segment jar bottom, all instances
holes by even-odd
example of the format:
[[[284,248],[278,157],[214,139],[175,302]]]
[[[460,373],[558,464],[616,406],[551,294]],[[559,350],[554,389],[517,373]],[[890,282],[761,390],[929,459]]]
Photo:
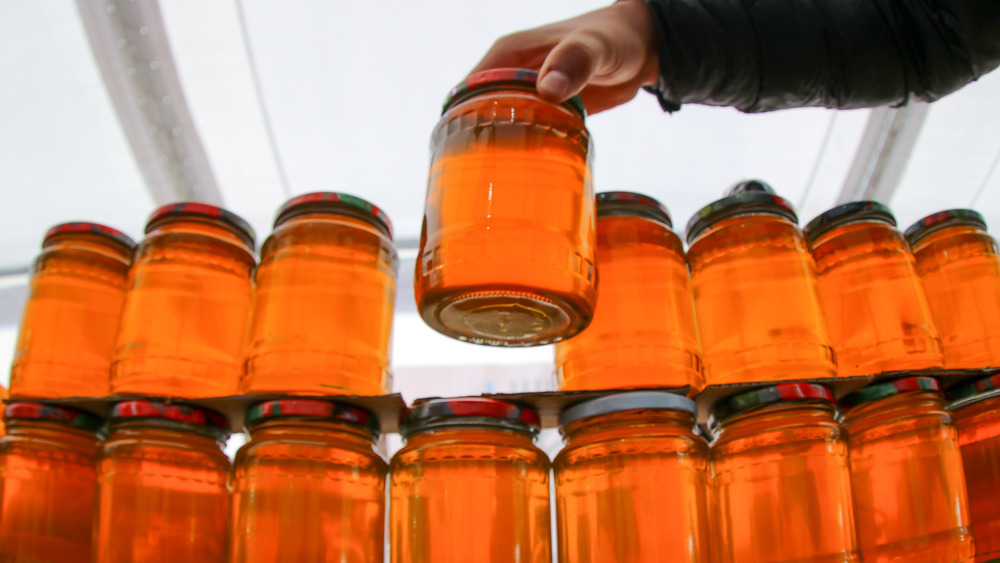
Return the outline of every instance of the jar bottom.
[[[387,393],[389,380],[378,361],[370,358],[356,358],[342,354],[334,354],[310,351],[297,351],[255,355],[247,359],[246,371],[240,387],[240,394],[343,395],[374,396]]]
[[[126,394],[186,398],[202,398],[230,396],[237,394],[240,369],[236,364],[217,362],[207,362],[168,357],[135,356],[115,362],[112,367],[111,386],[111,394]]]
[[[16,398],[88,398],[105,397],[110,394],[109,379],[110,363],[86,365],[79,365],[50,361],[33,361],[29,363],[15,364],[11,371],[10,396]]]
[[[438,332],[460,340],[478,344],[512,347],[543,345],[569,338],[584,329],[591,320],[592,310],[568,296],[517,287],[492,287],[486,288],[454,288],[438,294],[426,293],[418,306],[424,321]]]
[[[956,528],[937,533],[883,545],[879,545],[861,549],[862,557],[865,562],[879,563],[898,562],[931,562],[952,563],[971,562],[975,551],[971,532],[966,528]]]

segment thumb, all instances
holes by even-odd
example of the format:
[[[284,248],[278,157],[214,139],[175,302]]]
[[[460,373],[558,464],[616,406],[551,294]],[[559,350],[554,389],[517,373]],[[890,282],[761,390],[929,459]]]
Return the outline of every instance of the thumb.
[[[541,97],[556,102],[562,102],[580,93],[589,82],[599,67],[604,48],[599,41],[590,40],[585,34],[571,34],[553,48],[546,58],[540,70],[536,87]]]

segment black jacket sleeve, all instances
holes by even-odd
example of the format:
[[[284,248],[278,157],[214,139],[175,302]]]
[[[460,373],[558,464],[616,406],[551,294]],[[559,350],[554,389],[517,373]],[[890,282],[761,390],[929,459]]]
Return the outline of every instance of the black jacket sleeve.
[[[1000,0],[646,0],[657,24],[660,61],[660,81],[651,89],[667,112],[679,109],[681,103],[733,106],[744,112],[760,112],[796,107],[861,108],[888,104],[903,105],[912,97],[930,102],[950,93],[1000,65]]]

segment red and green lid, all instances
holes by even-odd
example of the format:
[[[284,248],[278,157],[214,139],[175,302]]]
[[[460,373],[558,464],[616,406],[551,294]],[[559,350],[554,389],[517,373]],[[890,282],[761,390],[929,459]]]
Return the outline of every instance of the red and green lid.
[[[944,228],[960,225],[976,226],[985,230],[987,226],[985,220],[981,214],[973,210],[967,209],[952,209],[935,213],[922,218],[906,229],[904,235],[912,246],[920,240],[930,234]]]
[[[365,220],[383,232],[392,240],[392,225],[387,215],[382,209],[363,199],[349,194],[330,192],[317,192],[297,196],[288,201],[279,209],[274,224],[275,228],[290,219],[301,215],[313,213],[324,213],[350,215]]]
[[[758,180],[749,180],[738,183],[729,189],[729,195],[702,208],[687,223],[686,239],[689,245],[704,231],[720,221],[734,217],[749,215],[771,215],[781,217],[797,224],[798,218],[791,203],[785,199],[775,194],[770,185]]]
[[[533,70],[517,68],[496,68],[482,71],[469,75],[466,79],[451,89],[443,106],[442,113],[446,112],[450,107],[474,94],[511,87],[527,87],[534,90],[539,74]],[[578,96],[574,96],[562,104],[576,111],[581,117],[585,117],[585,108],[583,102]]]
[[[245,416],[245,427],[250,428],[261,422],[282,418],[310,419],[342,423],[362,427],[374,435],[379,435],[379,426],[377,418],[367,410],[351,405],[319,399],[303,398],[286,398],[266,401],[254,405],[249,408]]]
[[[940,385],[937,379],[927,376],[912,376],[885,382],[880,382],[869,385],[860,390],[843,397],[840,401],[841,408],[845,410],[858,406],[862,404],[909,392],[922,391],[940,392]]]
[[[534,409],[514,403],[497,399],[477,397],[466,397],[464,398],[446,398],[430,399],[419,401],[406,411],[400,419],[400,433],[404,436],[422,428],[466,420],[488,425],[492,422],[499,426],[510,426],[534,433],[541,429],[539,414]]]
[[[895,217],[887,206],[875,201],[854,201],[833,208],[821,214],[808,223],[803,230],[806,237],[814,240],[830,230],[846,224],[861,221],[878,221],[896,227]]]
[[[646,218],[663,224],[669,228],[673,226],[667,207],[657,200],[649,196],[639,193],[624,191],[612,191],[597,193],[596,200],[597,218],[616,216],[634,216]]]
[[[45,235],[42,244],[43,249],[54,237],[70,234],[90,234],[100,236],[108,239],[124,247],[130,251],[135,249],[136,243],[126,234],[111,227],[96,223],[90,222],[69,222],[56,225],[49,229]]]
[[[229,435],[229,422],[225,416],[212,410],[198,406],[180,403],[168,402],[156,399],[138,399],[119,402],[113,405],[109,418],[110,422],[132,419],[160,419],[183,423],[205,430],[214,435],[223,439]]]
[[[65,406],[30,402],[13,401],[7,404],[4,414],[4,420],[43,420],[61,423],[72,427],[91,432],[100,432],[104,426],[104,422],[102,418],[94,414]]]
[[[237,215],[225,209],[209,204],[198,202],[180,202],[162,206],[154,211],[147,222],[145,233],[148,234],[160,225],[170,222],[198,217],[219,220],[225,225],[248,246],[253,248],[255,244],[255,234],[250,224]]]
[[[714,426],[738,414],[772,404],[805,401],[821,401],[835,404],[835,398],[832,391],[828,387],[813,383],[799,382],[795,383],[781,383],[774,385],[755,389],[728,397],[722,400],[712,408],[710,426]]]
[[[947,397],[954,402],[965,401],[987,393],[991,394],[996,391],[1000,390],[1000,371],[979,379],[952,386],[946,393]]]

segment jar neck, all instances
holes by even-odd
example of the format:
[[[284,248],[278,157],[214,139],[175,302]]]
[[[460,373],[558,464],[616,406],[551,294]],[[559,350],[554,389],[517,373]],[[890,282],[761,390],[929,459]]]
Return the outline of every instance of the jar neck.
[[[943,399],[939,393],[931,391],[906,392],[861,404],[846,411],[843,415],[843,422],[849,427],[849,431],[853,434],[861,433],[869,429],[884,425],[904,417],[911,417],[944,413],[943,406]]]
[[[358,446],[370,447],[377,441],[377,436],[367,429],[356,425],[332,421],[286,418],[279,418],[261,422],[253,425],[248,430],[249,438],[255,442],[278,441],[296,437],[321,438],[328,438],[332,435],[339,439],[346,441]]]
[[[437,421],[428,424],[414,425],[402,432],[404,438],[408,446],[413,446],[448,441],[468,442],[473,441],[529,447],[533,445],[536,432],[530,426],[518,423],[501,424],[495,419],[479,419],[470,417],[457,420]]]
[[[71,235],[56,236],[46,241],[43,246],[43,253],[49,253],[70,250],[94,253],[120,262],[126,266],[130,265],[133,258],[134,250],[107,238],[102,236],[84,233],[75,233]]]
[[[205,217],[179,217],[159,224],[148,232],[149,236],[164,234],[190,234],[206,236],[238,246],[252,255],[254,250],[245,239],[234,232],[234,228],[222,220]]]
[[[91,455],[95,454],[99,443],[100,437],[97,433],[51,421],[24,419],[12,419],[5,421],[7,436],[14,438],[22,438],[37,442],[46,442],[57,446],[74,450]]]
[[[727,217],[709,225],[700,232],[691,242],[690,247],[692,248],[701,241],[706,238],[731,227],[745,225],[749,223],[757,225],[773,224],[777,224],[797,230],[798,226],[782,215],[777,211],[773,214],[759,210],[755,210]]]
[[[624,432],[630,435],[653,433],[666,430],[673,432],[679,431],[692,434],[696,420],[693,414],[683,411],[664,409],[636,409],[589,417],[572,422],[563,428],[563,435],[568,445],[575,445],[594,440],[602,435]]]
[[[127,439],[151,439],[159,441],[174,443],[180,442],[183,446],[194,445],[213,450],[223,450],[228,435],[224,432],[210,427],[192,424],[166,419],[125,419],[110,421],[108,425],[108,440]]]
[[[740,412],[716,424],[713,430],[717,441],[724,439],[733,439],[790,425],[801,426],[812,424],[835,422],[836,412],[834,405],[827,401],[817,399],[783,402],[770,404]]]
[[[581,120],[585,120],[585,114],[581,112],[579,108],[568,102],[564,102],[560,104],[554,104],[541,98],[538,94],[534,85],[505,83],[501,82],[494,85],[487,85],[477,88],[462,95],[452,100],[445,109],[443,113],[447,114],[457,107],[466,102],[480,98],[494,96],[498,94],[509,93],[528,97],[536,100],[540,103],[551,105],[557,105],[570,111]]]
[[[312,223],[347,226],[352,227],[372,233],[388,239],[388,234],[377,225],[374,218],[364,216],[360,211],[346,210],[342,213],[326,212],[313,212],[296,215],[285,220],[275,227],[275,232],[286,229]]]
[[[956,425],[960,428],[965,426],[972,425],[987,421],[987,419],[1000,421],[1000,394],[994,395],[986,395],[983,399],[975,400],[951,411]]]
[[[870,231],[874,234],[885,236],[890,235],[896,238],[901,238],[896,228],[886,222],[869,218],[864,218],[841,224],[825,232],[818,237],[810,241],[810,246],[815,249],[840,237],[861,231]]]
[[[919,239],[912,247],[913,252],[915,253],[928,247],[942,242],[950,238],[965,235],[975,235],[988,237],[990,236],[985,230],[978,226],[974,225],[953,225],[955,226],[946,227],[939,229]]]

